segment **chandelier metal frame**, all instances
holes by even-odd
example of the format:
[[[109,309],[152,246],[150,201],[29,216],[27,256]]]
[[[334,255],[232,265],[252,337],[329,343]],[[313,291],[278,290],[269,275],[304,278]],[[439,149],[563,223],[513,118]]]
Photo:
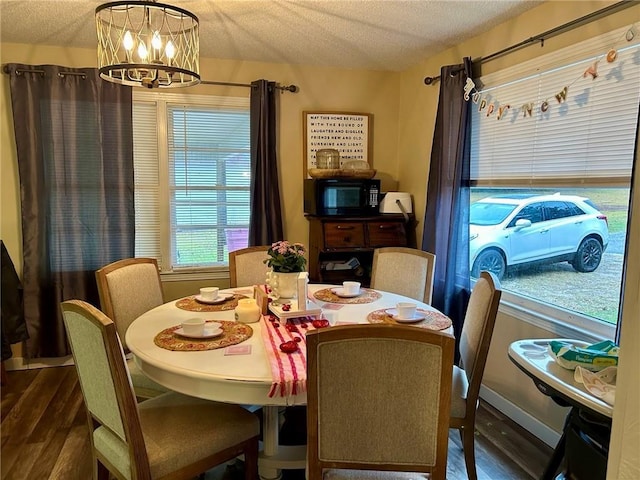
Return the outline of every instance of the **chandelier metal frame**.
[[[133,86],[143,86],[149,88],[172,88],[190,86],[200,83],[199,62],[199,18],[185,9],[149,0],[134,1],[112,1],[99,6],[95,10],[98,45],[97,49],[99,74],[103,79],[116,83]]]

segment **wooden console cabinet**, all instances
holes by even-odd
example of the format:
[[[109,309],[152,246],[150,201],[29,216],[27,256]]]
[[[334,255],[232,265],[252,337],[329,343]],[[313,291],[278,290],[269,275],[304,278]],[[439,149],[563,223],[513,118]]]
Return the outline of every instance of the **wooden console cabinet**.
[[[410,216],[408,222],[402,214],[383,214],[365,217],[305,216],[309,222],[309,273],[311,282],[339,284],[346,280],[360,281],[363,286],[369,286],[370,282],[373,253],[376,248],[394,246],[403,246],[415,247],[415,226],[414,217]]]

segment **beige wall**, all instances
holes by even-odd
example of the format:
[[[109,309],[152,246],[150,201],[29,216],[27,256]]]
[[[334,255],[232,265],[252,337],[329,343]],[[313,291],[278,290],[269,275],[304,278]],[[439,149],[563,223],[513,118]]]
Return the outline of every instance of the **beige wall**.
[[[413,192],[417,219],[423,218],[426,198],[426,181],[439,93],[439,83],[427,87],[423,82],[424,76],[439,76],[441,65],[460,64],[465,56],[477,58],[491,54],[571,20],[605,7],[615,2],[593,2],[589,1],[569,2],[552,1],[535,8],[515,19],[499,26],[487,33],[427,59],[419,65],[402,73],[400,105],[398,156],[398,175],[400,190]],[[560,432],[566,411],[539,393],[532,383],[506,358],[509,344],[518,339],[558,337],[555,332],[542,329],[507,315],[499,313],[483,382],[488,387],[555,430]],[[481,66],[483,75],[492,72],[612,30],[630,25],[640,18],[640,2],[635,6],[569,32],[545,41],[543,49],[538,45],[529,47]],[[639,241],[640,218],[636,215],[631,226],[635,242]],[[640,265],[640,258],[630,258],[630,265]],[[422,235],[422,223],[418,227],[418,246]]]
[[[342,69],[210,59],[201,59],[201,76],[203,80],[246,84],[254,80],[263,78],[275,81],[283,85],[296,84],[300,90],[297,94],[286,92],[279,95],[279,114],[278,118],[279,138],[278,154],[280,186],[283,209],[285,238],[289,240],[308,244],[308,225],[303,215],[302,196],[303,162],[302,111],[310,110],[362,112],[373,114],[373,145],[370,161],[385,180],[386,189],[395,188],[397,175],[398,95],[400,77],[398,73],[349,69]],[[9,76],[2,74],[0,80],[2,99],[0,106],[0,200],[0,234],[21,275],[22,249],[19,188],[9,84]],[[0,44],[0,56],[2,63],[55,64],[71,67],[91,67],[96,65],[95,50],[17,44]],[[228,278],[180,282],[163,282],[165,300],[178,298],[192,293],[204,285],[216,285],[222,288],[228,287]],[[180,90],[181,93],[249,96],[248,88],[241,87],[201,85]],[[16,345],[13,352],[20,357],[20,347]]]
[[[568,21],[604,7],[612,2],[548,2],[487,33],[432,57],[402,74],[380,72],[206,59],[202,61],[202,77],[206,80],[246,83],[259,78],[266,78],[284,84],[294,83],[300,87],[300,94],[280,94],[279,135],[279,161],[286,236],[293,241],[308,242],[307,225],[302,214],[302,110],[332,110],[373,113],[373,165],[383,175],[399,180],[399,190],[412,192],[414,198],[416,217],[419,221],[424,214],[429,159],[438,97],[438,86],[424,86],[423,77],[438,75],[442,65],[460,63],[463,56],[477,57],[489,54]],[[507,360],[506,351],[510,342],[523,338],[543,338],[557,335],[500,313],[485,375],[485,384],[544,423],[559,431],[566,412],[539,393],[532,384]],[[19,208],[14,146],[7,77],[1,74],[2,97],[1,114],[1,233],[13,258],[21,258]],[[546,41],[544,48],[532,46],[483,66],[483,74],[493,71],[630,23],[640,17],[640,3],[632,8]],[[36,47],[27,45],[0,45],[2,62],[51,63],[69,66],[95,66],[94,52],[90,50]],[[232,94],[245,95],[247,90],[239,88],[201,86],[190,89],[195,93]],[[199,282],[165,285],[165,293],[172,298],[191,292]],[[640,217],[632,219],[633,241],[637,243]],[[640,265],[637,250],[629,265]],[[421,239],[422,221],[418,222],[418,238]]]
[[[398,111],[399,74],[390,72],[343,69],[209,59],[201,59],[201,75],[203,80],[240,83],[247,83],[262,78],[276,81],[283,85],[296,84],[301,90],[295,94],[286,92],[279,95],[279,145],[278,154],[280,183],[284,212],[285,237],[292,241],[308,243],[308,225],[303,215],[302,198],[303,159],[302,112],[308,110],[363,112],[373,114],[373,143],[371,162],[381,176],[393,179],[386,185],[394,185],[397,178]],[[0,233],[16,263],[20,265],[21,247],[18,179],[11,112],[8,75],[2,74],[0,78],[2,92],[1,119],[1,186]],[[94,50],[36,46],[19,44],[1,44],[0,49],[2,63],[55,64],[72,67],[89,67],[97,65]],[[185,93],[248,96],[248,88],[203,85],[180,90]],[[177,286],[173,285],[167,287],[173,292]]]

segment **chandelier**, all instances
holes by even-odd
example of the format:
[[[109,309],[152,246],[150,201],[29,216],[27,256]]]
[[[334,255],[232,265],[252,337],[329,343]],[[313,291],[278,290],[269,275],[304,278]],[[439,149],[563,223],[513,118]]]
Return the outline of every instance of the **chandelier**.
[[[95,9],[98,44],[98,67],[100,75],[103,79],[116,83],[133,86],[144,86],[148,88],[171,88],[196,85],[200,82],[199,65],[199,21],[197,17],[184,9],[153,1],[117,1],[103,4]]]

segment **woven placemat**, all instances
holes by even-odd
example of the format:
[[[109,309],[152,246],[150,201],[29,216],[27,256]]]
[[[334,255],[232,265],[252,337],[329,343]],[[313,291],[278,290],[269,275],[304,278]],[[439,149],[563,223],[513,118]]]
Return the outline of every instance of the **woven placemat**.
[[[234,294],[233,297],[218,304],[208,304],[197,301],[194,296],[185,297],[177,301],[175,305],[179,308],[185,310],[197,312],[206,312],[225,311],[234,309],[238,304],[238,300],[244,298],[248,298],[244,295]]]
[[[208,339],[196,339],[184,337],[173,332],[182,327],[178,325],[163,330],[155,336],[154,343],[158,346],[165,349],[176,351],[202,351],[222,348],[240,343],[250,338],[253,334],[253,329],[248,325],[230,321],[216,320],[210,320],[207,322],[216,322],[221,324],[223,335]]]
[[[326,302],[344,304],[364,304],[371,303],[379,299],[382,295],[374,290],[363,288],[361,290],[361,294],[356,297],[347,298],[336,295],[332,290],[340,287],[332,287],[320,290],[319,290],[314,293],[314,298]]]
[[[376,324],[382,323],[398,325],[409,325],[432,330],[444,330],[452,326],[452,321],[445,315],[437,311],[434,311],[422,309],[417,309],[418,312],[425,315],[425,319],[418,322],[407,323],[405,322],[397,322],[391,315],[387,313],[387,309],[380,309],[370,312],[367,316],[367,320],[369,323]]]

